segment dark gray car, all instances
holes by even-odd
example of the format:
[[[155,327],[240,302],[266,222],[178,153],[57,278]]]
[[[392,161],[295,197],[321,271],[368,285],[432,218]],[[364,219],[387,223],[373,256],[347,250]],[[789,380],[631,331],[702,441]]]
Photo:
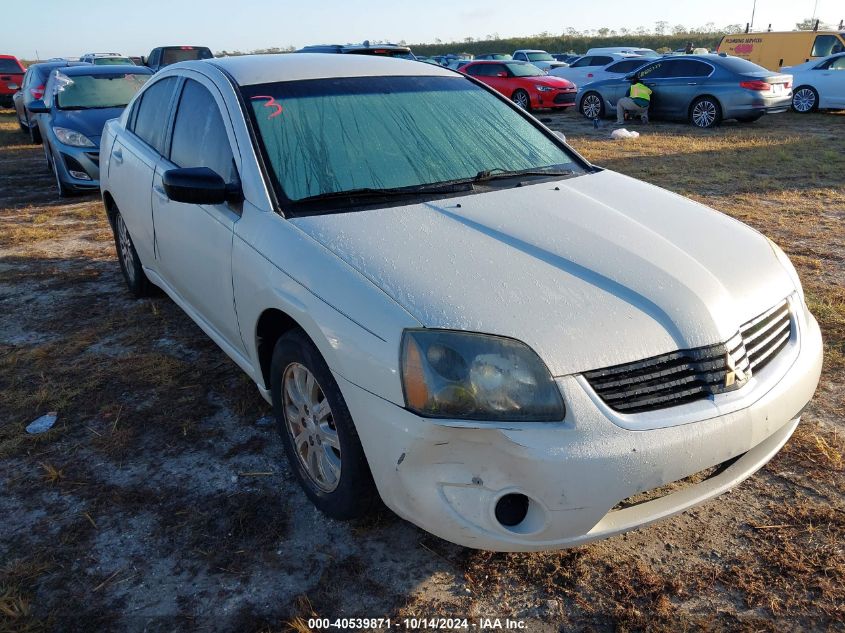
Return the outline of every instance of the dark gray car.
[[[649,117],[676,120],[687,120],[693,125],[704,128],[712,127],[729,118],[751,123],[765,114],[784,112],[790,107],[792,93],[792,76],[772,72],[741,58],[721,55],[709,54],[676,56],[658,59],[635,72],[640,81],[652,89]],[[579,93],[576,102],[579,111],[588,118],[601,118],[615,115],[617,101],[627,95],[633,75],[592,82]]]
[[[54,69],[78,65],[83,62],[73,62],[65,60],[57,60],[29,65],[27,69],[20,90],[13,95],[13,103],[21,130],[30,136],[33,145],[42,143],[36,120],[37,116],[29,112],[28,107],[32,101],[42,99],[47,81],[50,74]]]

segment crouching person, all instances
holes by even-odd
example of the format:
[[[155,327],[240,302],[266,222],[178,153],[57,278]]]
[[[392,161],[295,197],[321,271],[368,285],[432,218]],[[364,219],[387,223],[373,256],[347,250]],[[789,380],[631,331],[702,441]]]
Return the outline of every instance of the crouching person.
[[[639,77],[635,75],[631,80],[631,86],[629,90],[628,96],[621,98],[617,103],[617,125],[624,124],[625,116],[625,112],[630,112],[634,116],[639,116],[644,124],[648,122],[648,112],[652,90],[640,82]]]

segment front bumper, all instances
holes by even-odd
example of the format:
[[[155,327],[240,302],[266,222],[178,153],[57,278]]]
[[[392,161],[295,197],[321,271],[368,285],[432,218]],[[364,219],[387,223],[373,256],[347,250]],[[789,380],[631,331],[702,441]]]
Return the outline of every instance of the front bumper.
[[[54,156],[61,180],[71,189],[80,191],[99,190],[99,147],[89,147],[81,148],[64,145],[56,141]],[[87,175],[87,178],[81,178],[76,175],[81,173]]]
[[[780,373],[764,387],[762,382],[750,405],[694,422],[674,422],[675,409],[667,409],[664,427],[645,430],[626,429],[603,412],[578,376],[557,378],[567,406],[566,419],[560,423],[528,423],[506,426],[424,419],[358,387],[339,375],[335,375],[351,412],[382,499],[397,514],[439,537],[468,547],[504,551],[532,551],[570,547],[640,527],[682,511],[731,488],[766,464],[789,438],[798,423],[800,412],[814,393],[821,372],[822,348],[820,331],[813,317],[804,308],[797,321],[801,333],[788,366],[769,369]],[[732,463],[714,477],[653,500],[621,509],[613,509],[624,500],[734,459]],[[514,527],[503,526],[495,516],[496,501],[508,493],[524,494],[530,499],[526,518]]]

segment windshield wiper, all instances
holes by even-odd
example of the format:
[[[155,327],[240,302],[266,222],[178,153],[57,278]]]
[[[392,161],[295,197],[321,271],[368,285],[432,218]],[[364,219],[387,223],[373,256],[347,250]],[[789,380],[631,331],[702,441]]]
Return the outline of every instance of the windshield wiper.
[[[510,171],[498,168],[480,171],[472,181],[476,183],[500,179],[512,178],[522,176],[536,177],[541,176],[546,176],[550,177],[575,175],[576,171],[569,169],[537,169],[515,170]]]
[[[423,194],[438,193],[449,193],[471,191],[473,178],[437,183],[404,187],[380,189],[376,188],[363,188],[318,194],[300,199],[295,201],[297,204],[341,199],[346,200],[373,199],[391,197],[405,197]]]

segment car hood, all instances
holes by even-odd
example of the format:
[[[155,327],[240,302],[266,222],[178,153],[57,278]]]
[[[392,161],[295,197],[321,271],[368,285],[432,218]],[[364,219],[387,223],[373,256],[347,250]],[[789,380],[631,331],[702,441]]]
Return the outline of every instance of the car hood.
[[[106,121],[119,117],[123,113],[124,107],[108,108],[85,110],[56,110],[51,121],[53,126],[65,127],[82,133],[97,144],[101,135]]]
[[[550,76],[540,76],[528,78],[537,84],[558,88],[571,88],[575,86],[568,80],[562,77]]]
[[[362,273],[426,327],[476,331],[512,337],[528,343],[545,361],[556,376],[628,362],[676,350],[723,342],[735,334],[740,326],[795,291],[791,281],[765,238],[740,222],[680,196],[609,170],[576,178],[399,207],[297,218],[291,222]]]

